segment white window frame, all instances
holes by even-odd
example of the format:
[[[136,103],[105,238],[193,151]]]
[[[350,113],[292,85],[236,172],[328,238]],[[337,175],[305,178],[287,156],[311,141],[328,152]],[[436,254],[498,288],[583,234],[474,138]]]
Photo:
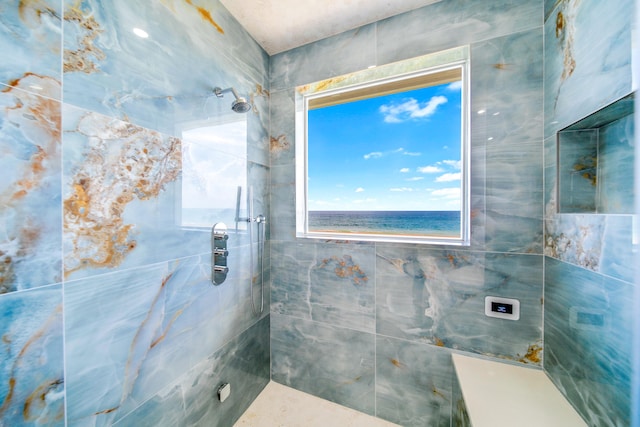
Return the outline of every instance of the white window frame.
[[[357,72],[302,86],[296,88],[296,133],[295,137],[296,189],[296,237],[312,239],[362,241],[390,242],[466,246],[470,245],[470,81],[469,46],[457,48]],[[445,237],[433,235],[422,235],[418,236],[406,235],[368,234],[308,231],[308,188],[307,113],[309,102],[321,97],[340,96],[354,90],[359,90],[405,80],[411,80],[421,76],[450,70],[455,68],[460,68],[462,76],[461,107],[461,178],[460,235],[456,237]]]

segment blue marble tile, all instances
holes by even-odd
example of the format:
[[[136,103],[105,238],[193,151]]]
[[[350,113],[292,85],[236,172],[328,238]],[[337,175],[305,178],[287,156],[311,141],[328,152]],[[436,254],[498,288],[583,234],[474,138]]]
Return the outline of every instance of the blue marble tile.
[[[8,88],[0,93],[0,187],[0,264],[0,294],[48,285],[61,281],[62,273],[60,192],[61,168],[61,145],[60,102],[21,90],[28,83],[24,79],[14,88]],[[59,83],[50,79],[32,76],[29,80],[42,86],[49,95],[59,87]]]
[[[631,214],[634,210],[635,203],[634,186],[634,164],[635,160],[634,151],[634,116],[630,114],[605,126],[599,130],[600,142],[600,150],[598,156],[600,170],[598,175],[599,181],[598,185],[597,212],[615,214]]]
[[[451,427],[472,427],[467,408],[455,368],[453,374],[454,377],[452,387],[452,404]]]
[[[547,12],[545,27],[545,136],[549,136],[556,131],[618,99],[630,93],[632,88],[631,52],[633,8],[633,0],[622,0],[611,4],[594,0],[584,1],[557,1],[552,12]]]
[[[542,26],[542,3],[523,0],[501,0],[488,3],[469,0],[441,1],[440,2],[378,22],[377,27],[377,55],[378,65],[397,61],[454,47],[490,39]]]
[[[559,211],[563,213],[583,213],[632,214],[634,205],[633,186],[634,178],[634,145],[633,96],[628,96],[585,118],[558,132],[559,170]]]
[[[181,140],[111,118],[65,105],[63,118],[64,184],[63,190],[65,275],[69,278],[78,278],[116,269],[121,269],[210,251],[210,229],[184,228],[174,214],[182,207],[180,184],[182,165]]]
[[[178,130],[195,121],[221,115],[229,111],[229,103],[217,99],[211,92],[215,86],[226,88],[232,86],[246,98],[259,97],[266,85],[268,57],[218,1],[196,1],[165,3],[142,3],[119,1],[106,3],[95,0],[74,1],[66,0],[64,16],[64,101],[95,112],[126,120],[171,135],[179,136]],[[140,28],[148,33],[149,38],[141,38],[133,33],[133,28]]]
[[[599,173],[598,139],[598,131],[594,129],[564,132],[558,133],[558,212],[563,213],[595,213]]]
[[[295,177],[295,167],[292,163],[287,165],[271,167],[271,181],[270,186],[271,208],[271,219],[270,224],[271,238],[275,240],[292,242],[296,242],[296,217],[295,206],[296,202]]]
[[[633,287],[629,284],[547,257],[545,281],[545,355],[544,368],[550,377],[589,425],[606,426],[630,425],[631,403],[632,342],[633,324]]]
[[[273,166],[293,165],[295,150],[295,113],[296,115],[295,93],[295,89],[287,89],[271,93],[271,127],[279,133],[271,135],[269,148],[270,152],[271,164]]]
[[[630,232],[633,228],[631,215],[558,215],[552,218],[545,220],[546,242],[545,254],[556,259],[628,282],[633,282],[635,276],[638,272],[638,268],[634,260],[632,236]]]
[[[44,95],[60,100],[61,68],[61,59],[60,55],[62,6],[60,0],[43,0],[36,2],[5,2],[0,8],[0,51],[5,59],[0,64],[0,84],[11,86],[20,86],[25,90],[38,94]],[[41,81],[52,81],[57,84],[49,91]]]
[[[376,343],[376,416],[404,426],[428,426],[449,427],[451,421],[452,383],[453,369],[450,352],[441,348],[389,338],[378,337]]]
[[[521,363],[540,365],[542,356],[542,257],[537,255],[522,255],[463,251],[443,251],[406,247],[378,246],[376,273],[377,333],[383,335],[517,361]],[[484,316],[484,296],[495,296],[519,299],[521,306],[520,320],[512,321]]]
[[[553,217],[557,212],[557,137],[554,135],[544,140],[544,215],[545,219]]]
[[[471,187],[472,199],[471,203],[472,217],[471,239],[473,249],[529,253],[542,253],[542,210],[540,204],[543,192],[542,157],[542,34],[540,28],[475,44],[471,48],[471,89],[472,95],[471,116],[471,162],[472,166]]]
[[[376,24],[371,24],[294,49],[272,56],[270,70],[270,87],[272,91],[276,91],[318,81],[356,71],[363,70],[372,65],[376,65]]]
[[[0,329],[2,356],[0,360],[0,426],[65,426],[64,391],[62,292],[60,284],[32,290],[4,295],[0,295]]]
[[[317,242],[303,243],[273,243],[272,268],[279,272],[273,276],[271,285],[272,303],[272,312],[367,332],[375,332],[375,250],[373,245],[325,244]]]
[[[120,418],[159,391],[254,322],[247,297],[248,287],[236,285],[249,282],[235,258],[230,259],[228,280],[220,286],[210,284],[210,257],[206,255],[74,281],[65,284],[65,329],[66,339],[68,420],[79,425],[106,425]]]
[[[374,416],[375,336],[371,334],[271,313],[271,374],[272,380]]]
[[[204,361],[200,362],[173,384],[161,391],[114,425],[119,426],[127,426],[131,425],[155,427],[184,425],[209,427],[230,426],[238,419],[269,381],[269,318],[267,317],[231,341]],[[215,397],[215,392],[220,385],[226,382],[231,385],[231,394],[227,401],[221,403]]]

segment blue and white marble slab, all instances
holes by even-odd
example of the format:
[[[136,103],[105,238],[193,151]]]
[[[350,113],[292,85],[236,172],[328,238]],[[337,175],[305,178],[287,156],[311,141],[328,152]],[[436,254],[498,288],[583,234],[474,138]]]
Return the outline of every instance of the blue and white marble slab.
[[[385,337],[378,337],[376,341],[376,416],[386,419],[403,426],[428,426],[449,427],[451,421],[452,399],[452,380],[454,373],[450,353],[447,349]]]
[[[19,86],[23,89],[33,93],[51,97],[59,100],[61,93],[61,53],[60,49],[62,34],[62,5],[60,0],[44,0],[40,1],[5,2],[0,7],[0,51],[4,57],[0,65],[0,85]],[[39,79],[52,80],[58,84],[50,91],[36,80]],[[30,80],[29,85],[19,84],[25,79]]]
[[[545,254],[556,259],[596,272],[632,283],[639,269],[634,260],[633,245],[631,231],[633,227],[633,217],[629,215],[583,215],[558,215],[551,219],[545,220]]]
[[[542,37],[541,28],[528,31],[473,44],[471,48],[471,195],[471,234],[472,248],[480,250],[491,250],[509,252],[542,253],[542,210],[540,204],[543,192],[542,157]]]
[[[397,61],[458,46],[487,40],[539,27],[542,25],[542,3],[523,0],[503,0],[487,2],[478,2],[471,0],[448,0],[435,3],[411,12],[392,17],[377,23],[377,55],[378,65]]]
[[[231,426],[244,412],[259,393],[269,381],[269,318],[265,318],[232,340],[222,348],[195,366],[174,383],[162,390],[114,425],[116,426],[163,427],[182,425],[209,427],[219,427]],[[224,402],[219,402],[214,393],[222,383],[229,383],[231,387],[231,396]]]
[[[545,133],[546,137],[631,92],[632,86],[631,52],[633,9],[633,0],[623,0],[611,3],[594,0],[567,0],[555,2],[553,11],[549,11],[549,3],[545,5],[547,9],[545,27],[545,107]]]
[[[640,172],[634,171],[636,145],[635,136],[634,115],[630,114],[605,126],[599,130],[600,142],[600,151],[598,156],[600,169],[599,174],[598,196],[596,210],[601,213],[618,214],[630,214],[634,212],[635,201],[634,182]]]
[[[376,273],[377,334],[502,358],[540,367],[542,360],[542,257],[537,255],[522,255],[463,251],[442,251],[399,246],[395,247],[378,245]],[[495,296],[520,300],[520,320],[514,321],[484,316],[486,296]]]
[[[65,317],[68,421],[82,425],[106,425],[122,417],[176,379],[255,321],[251,314],[247,286],[237,286],[248,281],[235,259],[230,259],[228,280],[218,287],[210,283],[210,256],[205,255],[69,282],[65,286]]]
[[[633,344],[634,313],[633,300],[633,285],[566,263],[547,257],[545,280],[545,326],[544,330],[545,350],[544,368],[554,382],[589,425],[606,426],[631,425],[631,408]]]
[[[182,195],[180,191],[182,167],[181,140],[102,115],[71,107],[65,106],[63,123],[64,177],[63,189],[65,273],[67,278],[78,278],[113,270],[137,266],[210,251],[210,223],[204,229],[181,224]],[[235,183],[230,191],[235,192]]]
[[[276,133],[271,135],[269,148],[272,167],[287,165],[293,168],[295,159],[295,135],[296,93],[293,87],[277,91],[272,91],[270,100],[271,110],[270,119],[271,127]]]
[[[229,111],[228,96],[223,102],[212,95],[214,87],[226,88],[232,86],[243,96],[249,98],[258,95],[266,85],[268,57],[264,52],[219,2],[184,1],[170,0],[154,3],[127,2],[121,0],[107,3],[94,0],[73,1],[69,0],[65,2],[64,23],[64,94],[65,102],[96,112],[126,120],[174,136],[188,123]],[[149,36],[143,39],[133,33],[134,28],[144,30]]]
[[[298,318],[271,313],[271,379],[277,382],[360,411],[374,416],[375,335],[350,329],[337,327]]]
[[[16,87],[7,88],[0,93],[0,204],[0,294],[53,284],[62,281],[61,226],[61,122],[61,110],[59,102],[46,97],[35,95],[27,91],[29,85],[36,84],[43,88],[43,92],[52,95],[59,89],[59,83],[53,79],[30,76],[17,83]]]
[[[271,284],[272,312],[366,332],[375,332],[375,295],[376,271],[375,250],[373,245],[326,244],[312,241],[301,243],[285,243],[273,242],[272,268],[279,273],[273,276]]]
[[[0,329],[2,357],[0,359],[0,426],[65,426],[65,386],[63,352],[63,321],[61,284],[21,292],[0,295]]]
[[[376,24],[370,24],[300,47],[272,56],[270,68],[270,89],[275,92],[280,90],[314,82],[349,73],[366,69],[372,65],[377,65],[376,60]]]

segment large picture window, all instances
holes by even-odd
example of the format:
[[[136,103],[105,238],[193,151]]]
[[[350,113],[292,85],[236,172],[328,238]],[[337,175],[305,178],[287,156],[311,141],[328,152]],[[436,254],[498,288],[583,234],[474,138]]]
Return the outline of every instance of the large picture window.
[[[469,225],[468,60],[468,48],[457,49],[371,69],[298,88],[298,117],[296,141],[297,165],[297,236],[312,238],[389,241],[464,245],[469,243]]]

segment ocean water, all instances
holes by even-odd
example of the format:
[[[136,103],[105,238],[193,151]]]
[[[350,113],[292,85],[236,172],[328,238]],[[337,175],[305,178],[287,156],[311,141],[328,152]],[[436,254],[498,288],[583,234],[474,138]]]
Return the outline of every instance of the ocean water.
[[[437,236],[456,237],[460,236],[460,211],[309,211],[309,231],[324,231],[348,233],[377,234],[435,235]]]

